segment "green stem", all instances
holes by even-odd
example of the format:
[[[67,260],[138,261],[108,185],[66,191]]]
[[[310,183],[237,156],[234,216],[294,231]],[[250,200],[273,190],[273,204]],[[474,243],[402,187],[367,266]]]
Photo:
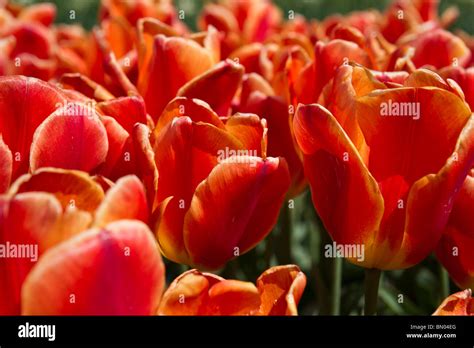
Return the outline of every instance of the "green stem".
[[[265,269],[267,269],[271,267],[271,260],[273,255],[274,249],[273,250],[274,235],[275,234],[271,233],[266,237],[265,242],[264,261],[265,265]]]
[[[445,268],[440,264],[439,265],[439,272],[441,288],[441,296],[442,296],[441,300],[443,300],[447,298],[450,294],[450,284],[449,275]]]
[[[320,244],[320,259],[319,257],[321,272],[324,268],[324,274],[322,275],[326,284],[328,284],[325,301],[328,305],[323,304],[320,308],[320,314],[325,315],[340,315],[340,314],[342,271],[343,262],[342,258],[327,258],[325,255],[325,247],[333,242],[329,234],[318,217],[321,241]]]
[[[292,209],[289,208],[286,201],[281,211],[281,225],[280,233],[278,237],[277,246],[277,259],[280,264],[292,264],[291,246],[292,224]]]
[[[338,258],[331,259],[331,266],[332,270],[331,279],[331,300],[330,315],[340,315],[340,306],[341,292],[342,272],[342,268],[343,262],[342,258]]]
[[[366,269],[365,282],[365,302],[364,315],[368,316],[371,315],[376,315],[377,309],[378,300],[379,282],[380,284],[381,271],[377,269]]]

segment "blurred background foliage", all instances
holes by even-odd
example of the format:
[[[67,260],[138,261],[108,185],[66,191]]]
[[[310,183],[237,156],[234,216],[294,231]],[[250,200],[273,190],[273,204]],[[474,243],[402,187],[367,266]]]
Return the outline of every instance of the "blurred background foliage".
[[[332,261],[322,256],[323,246],[331,242],[311,204],[310,192],[306,192],[296,199],[294,209],[283,207],[279,222],[272,233],[253,250],[231,262],[219,273],[224,277],[244,280],[254,282],[265,269],[273,265],[292,263],[298,264],[308,277],[308,283],[303,297],[300,303],[300,314],[330,314],[330,287],[332,275]],[[447,293],[457,291],[456,286],[446,278],[434,256],[430,256],[422,263],[407,270],[384,272],[379,293],[379,314],[392,315],[429,315],[435,310]],[[286,14],[291,10],[311,18],[321,19],[329,15],[373,8],[383,10],[392,0],[274,0]],[[361,315],[364,301],[363,296],[364,270],[343,260],[340,314],[345,315]],[[49,0],[58,6],[58,23],[78,23],[89,29],[95,25],[100,0]],[[474,0],[441,0],[441,11],[454,4],[460,8],[460,17],[452,29],[460,28],[470,33],[474,33]],[[202,6],[209,1],[203,0],[175,0],[176,7],[185,11],[187,25],[195,29],[196,19]],[[167,277],[170,282],[187,268],[167,261]],[[44,2],[48,0],[16,0],[15,2],[26,4],[37,2]],[[290,225],[292,231],[291,238],[285,233]],[[70,19],[70,10],[75,10],[75,19]]]

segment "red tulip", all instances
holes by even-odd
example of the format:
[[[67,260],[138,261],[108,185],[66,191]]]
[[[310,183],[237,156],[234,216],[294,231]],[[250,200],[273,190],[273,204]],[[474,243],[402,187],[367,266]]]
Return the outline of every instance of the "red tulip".
[[[474,302],[472,298],[472,290],[465,290],[454,294],[445,299],[438,309],[432,315],[439,316],[470,316],[474,315]]]
[[[451,79],[457,82],[461,88],[465,96],[466,101],[469,105],[472,111],[474,108],[474,66],[466,69],[458,66],[451,66],[440,70],[439,73],[444,79]]]
[[[59,105],[65,105],[67,100],[58,89],[46,83],[36,79],[21,77],[0,77],[0,108],[2,116],[0,123],[0,133],[2,134],[4,143],[11,152],[13,165],[12,172],[12,178],[14,179],[28,170],[30,157],[30,148],[36,128],[51,114],[56,111]],[[63,143],[58,146],[62,147]]]
[[[403,45],[405,44],[414,47],[415,51],[412,60],[416,67],[431,66],[438,69],[454,64],[465,67],[471,58],[471,53],[463,41],[458,37],[449,32],[442,29],[436,29],[407,36],[401,40],[400,44]]]
[[[79,72],[84,74],[88,73],[87,59],[88,53],[87,47],[91,45],[84,30],[80,31],[79,26],[53,25],[56,14],[56,8],[54,4],[44,3],[42,4],[35,4],[25,7],[17,5],[2,8],[1,18],[2,29],[0,33],[0,42],[3,41],[2,50],[0,54],[0,61],[2,75],[22,75],[39,78],[46,80],[57,77],[64,73]]]
[[[164,266],[155,240],[145,224],[129,220],[121,220],[102,227],[89,230],[47,251],[28,275],[22,288],[22,314],[27,315],[149,315],[156,313],[164,285]],[[37,294],[42,294],[40,299]]]
[[[340,81],[336,80],[333,86],[336,93],[328,105],[332,113],[320,105],[300,105],[294,120],[295,136],[304,155],[304,166],[312,191],[313,202],[326,228],[337,243],[350,245],[359,244],[365,247],[365,260],[349,259],[353,262],[369,268],[390,269],[406,268],[423,260],[435,247],[445,227],[456,194],[474,162],[474,118],[457,89],[440,83],[441,87],[425,87],[429,79],[435,79],[435,74],[422,73],[408,78],[404,87],[390,88],[376,80],[364,69],[345,66],[339,70]],[[394,116],[392,106],[409,105],[418,109]]]
[[[385,19],[381,29],[384,36],[391,42],[396,42],[404,33],[415,33],[418,31],[434,29],[444,27],[448,27],[452,22],[456,20],[458,13],[457,9],[453,7],[447,8],[440,18],[438,12],[439,0],[395,0],[388,8],[385,13]]]
[[[259,75],[253,73],[244,77],[239,108],[240,112],[249,112],[254,113],[263,117],[267,120],[268,131],[268,155],[284,157],[288,163],[291,179],[291,186],[287,196],[291,197],[296,196],[303,191],[306,185],[306,181],[304,175],[302,161],[298,152],[296,142],[293,137],[291,128],[289,108],[283,99],[275,95],[272,87]]]
[[[178,96],[186,97],[190,99],[199,99],[208,103],[213,110],[219,115],[224,116],[229,114],[231,103],[234,96],[240,86],[244,71],[242,66],[230,60],[226,60],[215,65],[214,67],[203,74],[198,76],[181,87],[177,93]]]
[[[42,167],[56,167],[68,169],[76,169],[91,172],[96,169],[99,165],[105,161],[109,146],[106,130],[95,111],[85,105],[77,104],[72,104],[60,108],[50,115],[36,130],[31,144],[30,163],[30,167],[32,171]]]
[[[20,194],[10,199],[4,196],[0,196],[0,242],[3,252],[0,261],[0,315],[18,315],[20,311],[20,292],[23,281],[39,257],[39,250],[42,246],[41,242],[53,231],[61,213],[61,207],[58,201],[50,194],[33,192]],[[16,254],[20,247],[24,250],[23,258]],[[14,257],[8,255],[16,249]]]
[[[0,122],[0,154],[4,159],[0,172],[5,179],[0,192],[6,191],[10,179],[14,179],[29,170],[34,171],[42,167],[53,167],[82,170],[92,173],[99,173],[115,180],[124,175],[135,173],[141,176],[147,175],[146,165],[141,159],[149,138],[136,138],[134,129],[137,123],[147,124],[151,122],[145,111],[145,105],[141,97],[133,96],[115,98],[101,87],[86,78],[75,75],[64,80],[65,87],[76,88],[94,98],[107,99],[99,103],[73,90],[63,90],[36,79],[20,77],[0,77],[0,109],[4,116]],[[151,193],[155,190],[150,188]]]
[[[474,172],[472,172],[465,182],[455,202],[446,228],[436,251],[437,257],[443,265],[448,271],[451,277],[460,288],[474,288],[474,258],[472,252],[474,245],[474,224],[471,218],[471,213],[474,206]]]
[[[0,313],[14,315],[20,314],[20,292],[25,278],[32,268],[45,252],[93,227],[100,228],[118,220],[129,219],[139,220],[148,223],[148,209],[144,189],[138,178],[131,176],[124,177],[109,189],[105,195],[100,183],[83,172],[50,168],[46,168],[21,176],[12,186],[7,195],[0,196],[0,244],[17,246],[21,245],[36,248],[34,258],[19,258],[1,257],[0,262],[0,287],[3,294],[0,299]]]
[[[257,280],[257,286],[251,283],[235,280],[226,280],[218,276],[208,273],[202,273],[197,270],[191,270],[184,273],[174,280],[164,294],[158,310],[158,315],[288,315],[297,315],[297,306],[306,284],[306,278],[296,265],[273,267],[264,272]]]
[[[160,123],[157,124],[157,139],[154,146],[156,163],[159,174],[159,182],[156,200],[158,204],[156,234],[162,250],[165,256],[177,262],[206,268],[217,269],[233,258],[251,249],[267,235],[275,223],[286,192],[289,186],[289,176],[286,161],[281,158],[266,157],[266,146],[263,146],[262,157],[258,157],[264,129],[258,116],[248,114],[236,115],[228,118],[225,123],[218,118],[209,107],[196,100],[177,99],[169,105],[160,120],[168,120],[163,129]],[[184,115],[192,115],[192,119],[179,113],[184,109]]]
[[[176,37],[167,37],[161,34],[156,36],[148,37],[144,27],[141,35],[139,58],[139,66],[138,89],[145,99],[148,113],[156,120],[166,106],[177,94],[180,88],[193,79],[209,70],[219,59],[219,55],[216,51],[215,43],[217,32],[213,29],[209,30],[204,40],[202,45],[191,39]]]
[[[277,27],[281,23],[282,16],[280,11],[271,1],[265,0],[253,2],[238,0],[228,0],[224,3],[234,15],[241,31],[241,34],[246,42],[263,42]]]

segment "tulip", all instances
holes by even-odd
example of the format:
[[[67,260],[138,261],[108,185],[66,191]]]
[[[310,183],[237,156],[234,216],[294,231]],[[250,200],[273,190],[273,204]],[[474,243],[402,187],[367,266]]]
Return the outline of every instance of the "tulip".
[[[159,174],[159,183],[155,203],[156,228],[155,232],[163,254],[172,261],[209,269],[219,269],[229,260],[250,250],[268,234],[276,222],[280,208],[290,184],[287,162],[282,158],[266,157],[265,126],[256,115],[238,114],[225,119],[225,124],[205,103],[180,97],[172,102],[160,118],[155,131],[157,140],[154,146],[156,164]],[[258,151],[262,143],[261,155]]]
[[[339,69],[333,85],[334,97],[328,97],[328,109],[316,104],[299,106],[294,121],[295,136],[303,154],[305,172],[311,187],[313,203],[326,228],[336,243],[346,245],[363,245],[365,249],[364,261],[349,257],[349,261],[367,268],[385,269],[403,269],[416,264],[425,258],[436,246],[446,225],[455,197],[474,162],[473,121],[470,110],[463,99],[458,86],[439,83],[439,87],[432,87],[431,81],[442,81],[437,74],[421,71],[407,78],[403,87],[391,88],[373,78],[366,69],[344,66]],[[402,104],[420,108],[418,114],[414,109],[403,116],[384,113],[382,109]]]
[[[174,280],[164,294],[158,310],[158,315],[265,315],[270,316],[297,315],[297,307],[306,284],[306,278],[296,265],[275,266],[267,270],[258,278],[256,287],[253,283],[234,280],[227,280],[209,273],[202,273],[194,269],[184,273]]]
[[[474,110],[474,66],[466,69],[458,66],[452,66],[441,69],[439,72],[440,76],[447,80],[448,78],[453,80],[457,82],[461,88],[465,96],[467,102],[472,110]]]
[[[463,67],[467,65],[471,57],[471,53],[466,45],[460,38],[449,32],[442,29],[435,29],[437,30],[427,31],[420,34],[418,33],[401,38],[399,45],[408,45],[414,48],[415,52],[412,60],[416,67],[431,66],[438,69],[448,66],[452,64],[458,65]]]
[[[0,35],[2,50],[0,54],[0,65],[2,75],[22,75],[39,78],[46,80],[57,77],[64,73],[79,72],[85,74],[89,71],[87,64],[88,49],[90,42],[84,30],[78,26],[61,25],[57,26],[53,25],[56,14],[55,4],[43,3],[24,7],[20,5],[8,6],[0,10],[2,29]]]
[[[339,38],[325,43],[319,40],[315,46],[315,58],[313,62],[305,66],[296,74],[291,82],[293,86],[293,93],[295,94],[296,102],[308,103],[317,102],[323,89],[329,81],[333,78],[336,71],[340,65],[349,63],[349,61],[359,63],[369,68],[373,65],[368,51],[365,46],[361,46],[361,42],[353,42],[356,36],[348,40]]]
[[[291,185],[288,194],[289,197],[294,197],[301,193],[306,186],[306,182],[303,171],[303,167],[299,152],[291,130],[289,108],[283,99],[277,96],[271,86],[259,75],[253,73],[244,77],[239,108],[239,112],[248,112],[263,116],[267,121],[268,131],[268,155],[284,157],[288,163],[291,179]]]
[[[448,271],[451,277],[458,286],[462,288],[474,288],[474,258],[472,254],[472,249],[474,246],[474,224],[471,220],[470,215],[474,206],[474,173],[471,172],[464,183],[454,204],[452,212],[445,230],[436,250],[437,257],[443,265]]]
[[[21,302],[23,315],[150,315],[156,312],[164,286],[164,266],[156,242],[146,225],[140,222],[129,220],[121,220],[98,228],[88,230],[47,251],[27,276],[22,289]]]
[[[13,76],[0,78],[0,108],[3,116],[0,122],[0,156],[3,160],[0,169],[0,175],[3,179],[0,192],[5,192],[10,182],[28,171],[33,171],[43,167],[53,167],[82,170],[92,173],[99,173],[115,180],[124,175],[135,173],[143,177],[149,173],[145,163],[140,159],[147,147],[148,137],[139,137],[134,127],[138,123],[145,127],[149,121],[143,100],[136,96],[131,96],[116,98],[104,91],[102,87],[89,80],[77,78],[68,80],[69,88],[76,88],[92,97],[106,96],[105,101],[98,102],[72,90],[65,90],[33,78]],[[150,193],[155,189],[149,188]]]
[[[207,71],[217,63],[220,57],[216,42],[218,33],[211,26],[204,39],[202,45],[192,39],[179,37],[168,37],[162,34],[150,37],[144,26],[140,34],[140,44],[138,64],[139,72],[137,86],[146,103],[148,113],[156,120],[166,106],[177,94],[180,88],[193,79]]]
[[[91,177],[83,172],[51,168],[43,168],[32,174],[26,174],[17,179],[6,195],[0,195],[0,244],[28,245],[37,247],[37,256],[41,259],[43,254],[70,239],[81,234],[89,228],[103,228],[119,220],[131,219],[148,223],[148,210],[144,188],[140,181],[134,176],[123,177],[110,187],[104,196],[103,179]],[[1,295],[0,300],[0,314],[18,315],[21,309],[20,292],[25,279],[38,260],[32,260],[25,258],[0,258],[1,275],[0,280]]]
[[[203,74],[198,76],[180,88],[177,93],[177,96],[186,97],[190,99],[199,99],[208,103],[213,110],[219,115],[224,116],[229,114],[231,103],[241,83],[244,71],[244,69],[241,65],[237,64],[230,60],[226,60],[217,64],[212,68]]]
[[[156,18],[166,24],[177,28],[184,29],[184,24],[178,20],[176,11],[170,0],[141,0],[129,2],[125,2],[118,0],[102,0],[99,12],[99,19],[101,22],[110,18],[123,18],[132,25],[135,25],[139,19],[146,17]]]
[[[391,42],[396,42],[403,34],[436,28],[448,27],[457,17],[459,13],[456,8],[452,7],[446,9],[442,16],[438,18],[438,12],[439,0],[396,0],[388,7],[384,15],[384,19],[381,31],[386,38]]]
[[[59,90],[48,84],[37,79],[21,77],[0,77],[0,108],[2,116],[0,123],[0,132],[3,138],[4,148],[7,147],[11,153],[12,171],[10,174],[13,180],[28,170],[30,157],[30,148],[36,128],[51,114],[57,109],[58,105],[65,105],[66,99]]]
[[[453,294],[444,300],[437,310],[432,314],[435,316],[470,316],[474,315],[474,302],[472,298],[472,291],[469,289]]]
[[[215,7],[210,5],[203,10],[211,13],[202,19],[218,21],[218,15],[225,18],[219,22],[225,21],[233,30],[238,30],[238,32],[243,38],[245,42],[263,42],[277,27],[280,24],[282,15],[280,11],[271,1],[265,0],[255,2],[251,2],[239,0],[225,0],[223,4],[224,9],[216,14]],[[233,25],[236,21],[237,26]],[[231,15],[226,12],[230,11]]]

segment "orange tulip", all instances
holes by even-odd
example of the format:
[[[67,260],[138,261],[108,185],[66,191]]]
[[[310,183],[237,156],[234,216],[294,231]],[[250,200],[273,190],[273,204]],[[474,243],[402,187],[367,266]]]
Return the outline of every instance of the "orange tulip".
[[[435,29],[421,33],[417,33],[401,38],[399,45],[408,45],[414,48],[415,50],[412,60],[416,67],[431,66],[436,69],[440,69],[453,64],[458,65],[463,67],[467,65],[471,57],[471,52],[461,39],[448,31],[441,29]]]
[[[436,251],[437,257],[443,265],[448,271],[451,277],[460,288],[474,288],[474,258],[472,251],[474,244],[474,224],[471,218],[471,213],[474,207],[474,172],[472,172],[465,182],[456,200],[446,228]]]
[[[392,88],[377,80],[364,68],[343,66],[338,69],[332,88],[333,93],[326,97],[328,109],[316,104],[299,106],[294,120],[295,136],[304,155],[305,172],[311,186],[313,203],[325,226],[335,242],[344,245],[363,245],[365,252],[363,260],[352,258],[348,260],[367,268],[398,269],[409,267],[423,260],[436,246],[443,232],[456,195],[474,162],[474,119],[457,85],[450,86],[437,75],[427,71],[418,71],[409,76],[402,87]]]
[[[261,241],[270,231],[276,222],[279,210],[290,184],[287,162],[282,158],[266,157],[265,125],[256,115],[238,114],[222,120],[203,102],[180,97],[170,103],[158,122],[154,147],[156,164],[159,174],[159,183],[156,198],[156,234],[163,253],[173,261],[210,269],[217,269],[231,259],[248,251]]]
[[[205,73],[219,61],[220,55],[217,39],[218,32],[211,26],[201,42],[197,39],[169,36],[163,34],[174,34],[168,30],[163,31],[164,27],[155,28],[150,25],[139,25],[139,40],[138,64],[139,72],[137,86],[146,103],[148,113],[156,120],[166,106],[177,94],[184,85],[200,75]]]
[[[4,7],[0,5],[0,45],[2,49],[0,53],[0,68],[2,75],[22,75],[40,78],[46,81],[59,76],[64,73],[79,72],[85,74],[89,72],[87,64],[87,57],[89,53],[87,49],[90,43],[85,31],[79,25],[53,25],[57,10],[54,4],[42,3],[24,7],[10,4]]]
[[[21,174],[25,173],[29,169],[30,151],[31,145],[36,128],[51,114],[57,109],[58,105],[64,105],[67,99],[62,95],[60,91],[49,84],[32,78],[18,77],[0,77],[0,108],[2,116],[0,123],[0,132],[3,138],[4,148],[8,148],[9,155],[12,166],[12,171],[8,176],[14,180]]]
[[[132,219],[148,223],[148,209],[144,189],[140,181],[134,176],[123,177],[104,192],[103,184],[107,180],[99,177],[93,178],[83,172],[51,168],[43,168],[34,173],[21,176],[11,187],[7,195],[0,195],[0,245],[25,245],[36,248],[34,258],[0,257],[0,314],[18,315],[22,306],[20,299],[20,292],[25,279],[31,270],[48,250],[82,233],[89,228],[102,229],[119,220]]]
[[[455,21],[458,15],[458,10],[454,7],[447,8],[439,18],[438,14],[439,0],[396,0],[388,7],[384,14],[384,19],[381,30],[384,36],[391,42],[396,42],[404,33],[414,33],[421,30],[428,31],[432,29],[447,27]]]
[[[82,170],[91,173],[99,173],[115,180],[124,175],[135,173],[143,178],[146,164],[140,159],[147,147],[148,138],[139,137],[134,127],[137,123],[146,128],[149,118],[146,113],[143,100],[137,96],[115,98],[100,86],[89,81],[78,78],[66,80],[71,86],[93,97],[105,96],[105,100],[99,103],[73,90],[58,88],[35,78],[13,77],[0,77],[0,109],[3,116],[0,122],[0,156],[3,160],[0,169],[0,176],[4,179],[0,187],[0,192],[4,192],[8,187],[11,180],[15,180],[19,175],[45,167],[52,167]]]
[[[470,67],[466,69],[458,66],[451,66],[440,70],[439,73],[445,80],[449,78],[457,82],[463,91],[466,101],[469,105],[472,111],[474,108],[474,67]]]
[[[27,315],[150,315],[156,312],[164,286],[164,266],[156,242],[146,225],[140,222],[128,220],[121,220],[102,227],[86,231],[47,251],[31,271],[24,282],[21,300],[22,314]],[[42,294],[40,299],[37,294]]]
[[[264,272],[257,280],[257,286],[249,282],[234,280],[226,280],[218,276],[208,273],[202,273],[197,270],[191,270],[184,273],[174,280],[164,294],[158,310],[158,315],[266,315],[270,316],[285,315],[297,315],[297,307],[306,284],[306,278],[296,265],[273,267]]]
[[[244,77],[242,87],[240,102],[238,109],[241,112],[249,112],[254,113],[263,117],[267,120],[268,131],[268,156],[283,156],[288,163],[291,179],[291,185],[288,194],[289,197],[294,197],[301,193],[306,186],[306,180],[304,176],[302,161],[299,154],[296,143],[292,134],[290,120],[289,108],[283,99],[276,94],[271,86],[258,74],[252,73]]]
[[[438,309],[432,315],[439,316],[470,316],[474,315],[474,301],[472,297],[472,290],[465,290],[454,294],[445,299]]]
[[[223,57],[227,58],[231,52],[246,44],[257,42],[264,42],[273,34],[277,32],[282,21],[282,15],[280,10],[269,0],[254,1],[230,0],[226,0],[216,4],[206,4],[203,9],[198,23],[201,30],[206,30],[210,25],[216,28],[221,35],[220,45]]]

